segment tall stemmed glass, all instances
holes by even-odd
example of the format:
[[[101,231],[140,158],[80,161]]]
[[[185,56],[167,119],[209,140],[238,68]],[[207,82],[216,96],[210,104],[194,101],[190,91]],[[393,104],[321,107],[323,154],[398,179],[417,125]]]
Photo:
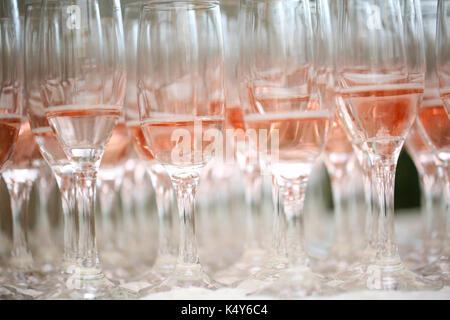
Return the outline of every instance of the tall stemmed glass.
[[[195,236],[194,211],[195,194],[202,169],[222,147],[222,129],[224,121],[224,93],[222,32],[219,5],[217,1],[180,1],[176,2],[154,2],[143,5],[140,21],[138,59],[138,97],[141,125],[147,144],[155,159],[163,165],[170,177],[177,196],[180,221],[180,239],[178,260],[173,273],[154,290],[166,290],[183,287],[193,287],[216,288],[216,284],[203,271],[199,261]]]
[[[242,99],[247,134],[259,138],[258,142],[254,141],[253,145],[258,145],[261,159],[270,169],[273,179],[273,186],[276,197],[275,252],[261,271],[256,274],[256,278],[263,281],[263,285],[275,281],[264,288],[261,292],[289,297],[298,297],[317,293],[323,289],[321,278],[312,272],[308,266],[309,260],[304,247],[303,230],[303,206],[306,186],[311,169],[323,150],[334,114],[333,104],[327,103],[326,95],[333,83],[332,76],[330,33],[331,29],[327,1],[316,1],[320,12],[314,42],[309,1],[290,0],[292,1],[244,1],[241,16],[241,60],[239,65],[241,77]],[[267,143],[265,147],[261,134]]]
[[[429,94],[425,93],[424,102],[420,108],[418,118],[422,127],[425,131],[436,157],[437,163],[443,167],[444,175],[445,193],[444,200],[446,198],[444,211],[446,223],[445,235],[442,244],[442,251],[438,259],[433,263],[419,270],[422,274],[429,275],[440,275],[445,284],[450,283],[450,260],[449,256],[450,222],[450,176],[449,172],[450,140],[450,39],[450,1],[439,1],[437,11],[437,19],[436,34],[434,38],[432,31],[432,26],[434,26],[434,10],[432,11],[430,19],[426,19],[426,28],[430,23],[430,32],[425,32],[428,47],[427,54],[427,84]],[[438,85],[440,98],[435,90]],[[436,43],[434,48],[434,40],[436,36]],[[427,2],[422,3],[425,6]],[[435,50],[436,56],[433,55]]]
[[[232,141],[226,140],[226,147],[233,150],[233,156],[235,156],[241,171],[244,176],[246,213],[246,241],[244,245],[244,250],[240,258],[230,267],[217,273],[216,276],[221,282],[228,283],[236,283],[260,271],[264,263],[264,259],[267,253],[262,247],[259,231],[261,228],[262,217],[261,213],[262,179],[261,170],[257,161],[251,161],[250,157],[245,147],[245,126],[240,99],[239,90],[238,64],[239,62],[239,24],[240,0],[222,0],[221,5],[222,20],[224,39],[225,63],[225,72],[226,118],[225,129],[233,131],[233,137]]]
[[[361,141],[360,147],[367,152],[371,165],[374,206],[372,226],[376,253],[364,272],[344,282],[342,288],[350,288],[382,290],[407,290],[440,288],[441,284],[430,281],[406,269],[399,256],[394,236],[394,183],[397,160],[409,130],[414,121],[424,88],[424,64],[423,33],[420,6],[418,1],[411,0],[403,3],[403,17],[400,1],[393,0],[385,1],[370,0],[366,1],[345,0],[339,3],[339,18],[338,47],[336,68],[338,92],[342,99],[338,105],[345,125],[350,132]]]
[[[137,66],[136,61],[137,57],[138,43],[139,20],[141,9],[145,1],[133,1],[124,5],[124,19],[125,41],[127,49],[126,65],[127,69],[127,88],[125,100],[125,112],[126,124],[135,150],[141,160],[144,161],[151,180],[152,185],[155,191],[156,203],[158,214],[158,247],[156,260],[152,268],[135,277],[137,281],[147,283],[140,290],[140,294],[144,295],[155,285],[160,283],[172,273],[176,262],[176,246],[173,242],[173,223],[172,218],[174,201],[172,183],[163,166],[156,161],[145,140],[143,132],[140,125],[139,114],[139,109],[137,101]]]
[[[353,262],[354,257],[352,245],[350,216],[351,194],[348,187],[352,171],[355,166],[355,159],[352,146],[343,128],[339,118],[336,113],[332,126],[331,132],[326,145],[323,158],[329,174],[331,182],[334,208],[334,240],[327,257],[318,264],[317,268],[321,273],[328,274],[334,274],[346,270]]]
[[[1,76],[0,81],[0,174],[8,167],[10,157],[14,151],[15,145],[18,138],[22,120],[22,89],[23,83],[21,75],[21,47],[20,43],[21,39],[21,27],[19,17],[19,11],[16,1],[12,0],[2,0],[0,3],[0,49],[1,56],[0,63]],[[0,266],[2,286],[3,287],[5,274]]]
[[[65,289],[58,297],[85,299],[112,298],[120,295],[114,284],[106,278],[102,272],[98,256],[95,234],[95,212],[96,178],[103,153],[121,114],[125,90],[124,43],[120,2],[116,0],[66,0],[62,1],[44,0],[42,4],[40,34],[39,67],[41,96],[43,100],[46,118],[74,169],[75,192],[79,230],[77,234],[77,254],[76,267],[65,283]],[[109,21],[112,29],[105,33],[102,26],[105,21]]]
[[[76,249],[74,241],[74,236],[76,224],[74,217],[74,205],[72,168],[65,154],[47,120],[43,103],[40,93],[39,76],[39,53],[41,1],[37,0],[26,3],[25,10],[24,50],[25,58],[25,103],[28,108],[28,115],[32,132],[36,142],[43,157],[52,170],[61,193],[62,199],[62,207],[64,231],[64,253],[61,264],[57,266],[58,276],[49,279],[50,282],[55,281],[63,281],[65,275],[70,274],[74,268]]]
[[[420,120],[416,119],[409,133],[405,143],[406,148],[416,167],[419,175],[421,192],[421,212],[423,224],[423,244],[420,251],[415,251],[408,255],[405,263],[410,264],[414,267],[421,267],[430,263],[437,259],[441,252],[444,233],[443,200],[445,187],[444,183],[443,168],[435,160],[434,153],[429,143],[425,133],[420,124]]]

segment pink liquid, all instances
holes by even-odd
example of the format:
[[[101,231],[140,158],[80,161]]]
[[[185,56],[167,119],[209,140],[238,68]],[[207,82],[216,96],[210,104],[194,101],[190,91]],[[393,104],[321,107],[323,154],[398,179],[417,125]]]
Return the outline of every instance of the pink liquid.
[[[222,116],[188,117],[174,115],[173,117],[150,119],[142,123],[142,129],[150,151],[154,155],[155,159],[162,163],[182,166],[203,165],[209,161],[214,154],[214,141],[209,141],[203,138],[203,134],[212,129],[218,132],[222,133],[224,119]],[[194,130],[196,124],[198,135]]]
[[[12,153],[19,134],[20,127],[21,121],[21,117],[16,115],[4,114],[0,114],[0,172],[1,172],[6,161],[10,158]]]
[[[400,147],[415,119],[423,88],[418,85],[401,85],[371,86],[365,86],[342,90],[340,93],[343,99],[337,100],[341,102],[341,110],[344,116],[344,120],[355,137],[360,137],[368,151],[375,154],[388,156],[393,154]]]

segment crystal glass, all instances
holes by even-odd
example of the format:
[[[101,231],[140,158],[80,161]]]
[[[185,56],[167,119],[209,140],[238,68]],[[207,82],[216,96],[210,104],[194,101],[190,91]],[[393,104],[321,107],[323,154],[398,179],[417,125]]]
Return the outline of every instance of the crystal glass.
[[[372,195],[374,202],[371,225],[372,254],[370,260],[361,266],[360,271],[347,277],[341,287],[346,289],[395,290],[427,290],[440,288],[442,284],[424,278],[408,270],[401,261],[394,237],[394,185],[397,160],[407,135],[414,121],[423,94],[425,63],[424,56],[422,19],[419,1],[358,1],[349,0],[339,2],[339,15],[338,42],[336,63],[338,106],[343,123],[354,138],[352,141],[358,149],[364,150],[367,154],[371,171]]]
[[[75,230],[75,221],[72,167],[46,117],[42,98],[40,94],[39,59],[41,1],[32,1],[25,2],[24,52],[25,56],[25,101],[31,128],[34,138],[45,161],[50,167],[61,194],[64,238],[63,247],[64,252],[61,260],[52,264],[54,273],[49,274],[46,284],[51,289],[39,297],[54,296],[64,287],[64,283],[67,277],[74,270],[76,255]],[[47,174],[39,179],[44,181],[40,185],[41,202],[44,206],[50,195],[44,191],[49,188],[48,184],[53,178]],[[47,250],[48,245],[42,244],[38,247],[38,252]],[[44,222],[44,226],[47,225],[47,242],[50,242],[48,224]]]
[[[46,117],[73,169],[75,189],[77,228],[74,240],[77,244],[77,253],[76,266],[65,282],[64,290],[55,298],[95,299],[128,297],[104,276],[100,266],[95,235],[95,204],[97,175],[104,151],[121,114],[125,90],[126,74],[125,75],[123,31],[120,2],[116,0],[67,0],[61,1],[43,0],[40,18],[39,75],[40,91]],[[109,27],[103,28],[106,23]]]
[[[328,96],[333,87],[330,32],[331,32],[330,18],[327,1],[316,1],[315,6],[318,13],[314,33],[314,41],[309,1],[293,1],[244,1],[241,14],[240,71],[241,99],[248,136],[253,138],[250,144],[250,148],[257,146],[261,162],[269,169],[273,179],[273,190],[275,202],[274,243],[273,253],[264,266],[254,277],[261,282],[262,289],[257,287],[255,292],[290,298],[302,297],[306,295],[318,294],[324,290],[322,277],[312,272],[309,267],[309,259],[304,246],[303,208],[306,185],[312,168],[324,149],[328,133],[334,116],[333,107]]]
[[[221,4],[222,22],[224,37],[225,59],[225,71],[226,119],[225,128],[233,133],[233,139],[226,139],[226,147],[233,150],[233,158],[243,174],[243,182],[245,186],[245,200],[246,206],[245,219],[242,223],[246,226],[246,239],[241,257],[231,266],[219,272],[215,275],[221,282],[235,285],[261,270],[267,252],[263,249],[259,232],[261,228],[262,218],[261,200],[262,194],[262,179],[260,167],[258,161],[250,161],[250,156],[245,148],[245,125],[240,101],[238,69],[239,55],[239,22],[240,0],[223,0]]]
[[[340,119],[336,113],[332,126],[331,132],[326,145],[323,158],[329,174],[332,188],[332,193],[334,208],[334,238],[333,243],[327,256],[324,260],[320,261],[316,268],[320,272],[326,274],[335,274],[346,270],[354,261],[354,248],[352,245],[352,223],[351,211],[352,191],[348,184],[351,177],[351,173],[355,168],[355,160],[352,146],[343,128]]]
[[[222,131],[224,120],[224,95],[222,31],[219,4],[214,1],[179,1],[175,2],[154,2],[143,5],[140,19],[138,59],[138,100],[141,124],[146,143],[155,159],[162,164],[169,175],[177,196],[180,222],[180,237],[178,261],[172,274],[153,290],[164,291],[175,288],[198,287],[213,289],[218,285],[201,269],[195,236],[194,211],[195,194],[201,172],[217,151],[219,156],[222,145]]]
[[[445,187],[444,182],[443,169],[435,159],[432,147],[429,145],[427,136],[420,124],[420,120],[416,120],[413,125],[409,133],[405,143],[406,148],[414,163],[418,171],[420,181],[421,197],[421,212],[423,224],[423,244],[420,250],[411,252],[406,258],[406,263],[413,268],[422,267],[430,263],[439,258],[442,248],[443,238],[444,240],[445,222],[443,201]]]
[[[140,295],[145,296],[154,286],[159,284],[171,274],[174,268],[176,261],[176,244],[174,244],[173,227],[173,216],[175,212],[174,204],[175,200],[171,181],[163,166],[155,160],[153,155],[147,144],[140,124],[139,115],[137,88],[137,64],[136,64],[138,44],[139,19],[142,7],[145,1],[132,1],[124,5],[124,26],[126,47],[128,48],[126,60],[127,74],[128,79],[127,84],[125,102],[125,112],[126,124],[135,150],[139,158],[144,163],[151,181],[155,193],[158,218],[158,246],[156,260],[151,268],[144,271],[137,275],[133,280],[143,282],[143,287],[138,288]]]
[[[443,167],[444,175],[445,195],[444,212],[445,218],[442,222],[446,221],[444,235],[441,247],[442,249],[438,259],[429,265],[428,265],[417,271],[425,275],[438,275],[447,286],[450,282],[449,247],[450,216],[449,218],[450,206],[450,177],[449,173],[450,137],[450,124],[449,109],[450,101],[449,97],[450,79],[450,62],[449,43],[450,25],[449,21],[450,15],[450,1],[438,1],[437,8],[437,20],[435,17],[436,12],[435,7],[435,3],[430,1],[425,1],[421,4],[424,10],[424,20],[425,36],[427,47],[427,67],[426,84],[424,100],[418,114],[418,118],[421,126],[429,139],[429,144],[432,148],[437,161],[437,165]],[[432,32],[436,29],[436,34]]]
[[[26,116],[26,108],[23,104],[23,21],[19,20],[19,11],[16,1],[1,1],[1,33],[2,67],[3,73],[1,95],[1,111],[2,135],[1,139],[2,151],[2,175],[7,185],[10,196],[11,203],[13,238],[9,266],[2,285],[11,291],[14,298],[30,298],[40,294],[42,289],[41,283],[45,278],[45,274],[39,270],[34,261],[29,243],[27,226],[28,220],[28,208],[30,195],[33,184],[38,177],[41,157],[31,132],[29,122]]]

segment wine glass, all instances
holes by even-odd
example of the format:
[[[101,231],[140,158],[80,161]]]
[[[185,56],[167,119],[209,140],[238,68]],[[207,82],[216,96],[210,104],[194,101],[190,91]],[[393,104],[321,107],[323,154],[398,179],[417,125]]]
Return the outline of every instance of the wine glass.
[[[334,113],[327,96],[333,87],[330,34],[331,30],[327,1],[316,1],[318,16],[313,38],[309,1],[300,1],[244,1],[241,16],[240,68],[241,100],[244,111],[244,117],[248,136],[259,137],[258,141],[253,140],[251,146],[258,146],[261,162],[270,169],[273,179],[273,189],[275,197],[275,219],[274,252],[261,271],[256,274],[255,278],[262,281],[262,288],[256,288],[256,292],[291,298],[315,294],[325,291],[322,277],[312,272],[309,267],[309,259],[304,247],[303,226],[303,207],[306,185],[312,168],[324,149]]]
[[[446,285],[450,283],[449,252],[449,240],[450,220],[449,216],[450,196],[449,160],[450,150],[450,124],[449,107],[450,69],[449,36],[450,25],[449,21],[450,13],[450,5],[449,1],[438,1],[437,14],[437,23],[434,17],[436,13],[433,3],[428,1],[423,3],[424,10],[424,15],[425,34],[427,46],[427,74],[424,101],[419,111],[418,117],[421,128],[425,131],[426,135],[435,155],[438,165],[443,167],[445,191],[444,196],[445,201],[444,206],[444,211],[446,223],[446,228],[442,243],[442,249],[438,259],[432,263],[418,270],[421,274],[428,275],[439,275]],[[433,33],[434,24],[436,24],[436,34]],[[425,12],[427,7],[429,7],[429,12]]]
[[[224,108],[223,49],[220,11],[218,1],[178,1],[176,2],[150,2],[142,7],[140,20],[137,74],[138,84],[138,98],[141,126],[147,146],[156,160],[163,165],[169,175],[177,196],[180,222],[180,238],[178,260],[174,270],[169,277],[153,290],[164,291],[174,288],[198,287],[212,289],[217,288],[217,284],[203,271],[199,259],[195,235],[194,210],[195,194],[202,170],[217,152],[219,157],[223,141],[222,132],[224,120]]]
[[[342,126],[340,119],[336,113],[325,149],[323,158],[329,174],[332,188],[332,195],[334,207],[334,238],[333,243],[325,259],[321,260],[315,268],[318,272],[326,274],[335,274],[346,270],[353,262],[354,256],[353,254],[351,220],[351,190],[348,185],[351,176],[351,172],[355,169],[356,162],[352,146]]]
[[[75,239],[76,225],[74,209],[73,178],[71,165],[67,157],[59,143],[56,136],[47,120],[43,103],[40,93],[39,70],[40,19],[41,9],[41,1],[28,1],[25,6],[24,52],[25,56],[25,103],[27,108],[30,125],[34,138],[45,161],[49,165],[61,193],[64,234],[63,254],[62,261],[56,265],[55,275],[50,275],[46,283],[49,287],[53,289],[45,293],[41,298],[47,296],[54,296],[61,288],[68,275],[71,274],[75,266],[76,254],[76,246]]]
[[[50,125],[72,166],[75,186],[76,218],[79,228],[76,233],[77,253],[76,266],[65,282],[65,286],[57,298],[95,299],[129,297],[124,291],[119,289],[103,275],[98,256],[95,232],[95,204],[97,175],[102,157],[113,131],[121,115],[126,77],[124,63],[124,54],[123,31],[120,2],[101,0],[67,0],[63,1],[43,0],[41,12],[39,59],[39,75],[40,91],[46,117]],[[107,33],[103,27],[104,23],[110,23],[110,29]]]
[[[420,126],[419,120],[416,120],[411,129],[405,142],[405,146],[415,165],[419,174],[421,194],[421,212],[423,223],[423,244],[420,251],[413,251],[406,259],[406,264],[411,264],[414,268],[421,267],[430,263],[437,259],[440,255],[444,230],[443,207],[444,185],[443,168],[436,162],[432,148],[429,144],[425,132]]]
[[[424,278],[408,270],[401,261],[394,237],[394,185],[397,160],[407,135],[414,121],[424,88],[424,56],[422,18],[419,1],[402,1],[403,8],[399,1],[358,1],[348,0],[339,2],[339,24],[337,56],[336,62],[337,89],[340,99],[338,105],[344,124],[354,138],[352,142],[367,153],[371,169],[372,193],[374,204],[372,216],[372,237],[374,253],[371,258],[359,272],[345,280],[341,288],[351,289],[394,290],[439,289],[442,284]]]
[[[237,285],[239,281],[244,280],[261,270],[266,253],[262,246],[259,231],[261,227],[261,213],[262,181],[261,170],[258,162],[250,160],[245,148],[245,126],[239,93],[238,65],[239,61],[239,23],[240,1],[236,0],[223,0],[221,4],[222,21],[224,37],[225,61],[225,74],[226,118],[225,129],[233,131],[233,140],[226,140],[227,148],[233,148],[239,168],[244,176],[246,212],[246,216],[243,222],[246,226],[246,239],[241,257],[230,267],[215,274],[222,283]]]
[[[15,0],[2,0],[0,3],[0,50],[1,54],[0,67],[2,71],[0,98],[0,173],[3,173],[6,169],[12,165],[11,156],[15,153],[15,148],[23,120],[23,83],[21,53],[22,29],[21,23],[19,17],[19,9]],[[15,231],[16,231],[14,243],[16,250],[20,254],[28,249],[23,250],[23,241],[24,233],[21,227],[21,223],[17,224],[17,217],[24,217],[21,208],[23,203],[27,204],[26,199],[28,188],[24,187],[24,183],[20,183],[20,188],[24,196],[11,198],[12,204]],[[2,286],[2,293],[1,298],[6,298],[11,297],[15,294],[14,290],[6,290],[5,285],[9,279],[12,285],[15,279],[8,273],[8,269],[3,269],[0,267]],[[8,185],[9,189],[13,188],[12,181]],[[11,196],[15,195],[11,192]]]
[[[145,140],[143,132],[140,125],[137,89],[137,64],[136,64],[138,44],[139,19],[141,10],[145,1],[133,1],[124,5],[124,20],[125,42],[128,49],[126,58],[127,74],[128,79],[127,84],[127,91],[125,99],[125,115],[127,128],[132,140],[133,146],[140,160],[144,162],[153,187],[155,192],[156,202],[158,217],[158,246],[156,260],[150,270],[146,270],[134,278],[134,280],[145,283],[139,289],[139,294],[145,296],[155,285],[159,284],[171,274],[174,268],[176,261],[176,247],[173,240],[173,230],[174,200],[172,185],[169,177],[161,164],[156,161]]]

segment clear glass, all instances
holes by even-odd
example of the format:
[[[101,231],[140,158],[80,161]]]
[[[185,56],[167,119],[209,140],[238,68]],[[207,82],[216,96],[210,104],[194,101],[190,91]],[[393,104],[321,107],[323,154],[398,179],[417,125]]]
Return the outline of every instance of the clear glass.
[[[303,206],[306,186],[311,170],[324,148],[334,115],[334,106],[329,100],[332,89],[331,30],[327,1],[315,1],[314,12],[317,18],[314,27],[314,40],[309,1],[244,1],[242,5],[240,20],[241,31],[239,68],[241,91],[241,100],[251,148],[258,146],[259,160],[263,163],[263,167],[269,168],[273,181],[273,194],[275,206],[274,229],[274,245],[272,253],[261,270],[255,275],[253,281],[242,282],[239,287],[253,292],[278,296],[285,298],[296,298],[325,292],[324,279],[311,271],[304,243]],[[261,142],[261,134],[264,138],[266,145]]]
[[[140,113],[141,127],[148,147],[155,159],[165,167],[173,185],[177,197],[180,222],[180,238],[178,260],[174,270],[168,278],[154,288],[154,291],[165,291],[176,288],[199,287],[213,289],[219,286],[202,269],[199,259],[195,234],[195,195],[202,169],[214,156],[221,146],[224,117],[224,62],[220,11],[218,3],[214,1],[178,1],[174,2],[154,2],[146,4],[142,8],[139,31],[138,67],[138,101]]]
[[[334,240],[327,257],[316,266],[316,270],[327,275],[333,275],[346,270],[354,261],[354,252],[355,248],[352,239],[351,203],[352,199],[352,190],[348,184],[350,180],[352,171],[355,170],[356,161],[352,146],[344,130],[337,114],[336,114],[332,125],[331,132],[326,145],[323,158],[329,174],[332,188],[332,195],[334,207]]]
[[[7,185],[10,196],[13,235],[11,253],[8,267],[2,280],[2,287],[8,289],[7,293],[2,294],[2,298],[30,298],[43,293],[41,283],[45,278],[45,274],[39,271],[33,259],[28,241],[28,232],[27,228],[29,199],[32,186],[38,177],[40,162],[40,155],[31,133],[23,102],[23,21],[19,19],[19,10],[16,1],[0,1],[0,30],[2,40],[0,46],[2,57],[2,78],[0,110],[0,167],[3,178]]]
[[[39,52],[41,1],[28,1],[25,5],[24,49],[25,59],[25,102],[33,136],[45,161],[50,167],[61,194],[64,232],[63,256],[61,260],[53,263],[52,272],[47,275],[46,286],[50,289],[39,297],[54,296],[63,288],[66,277],[74,270],[76,255],[76,247],[74,235],[76,231],[76,226],[74,212],[74,205],[72,168],[65,154],[47,120],[40,92],[39,81]],[[44,192],[48,187],[47,185],[52,178],[46,175],[40,177],[41,206],[45,206],[49,195]],[[39,244],[38,250],[47,254],[48,244]],[[51,242],[50,235],[47,229],[47,242]],[[44,226],[49,224],[44,222]]]
[[[77,231],[74,240],[77,244],[77,253],[76,265],[64,284],[64,289],[54,298],[97,299],[126,298],[127,294],[124,290],[120,290],[103,275],[98,255],[95,233],[95,206],[97,174],[104,151],[121,114],[125,90],[126,76],[124,62],[124,42],[120,0],[69,0],[65,1],[43,0],[40,18],[39,59],[39,75],[40,91],[46,117],[73,169],[75,190]]]
[[[425,132],[420,126],[420,121],[418,118],[411,129],[405,142],[406,148],[412,159],[418,171],[420,181],[421,195],[421,212],[423,224],[423,243],[420,251],[414,251],[406,257],[405,262],[414,269],[424,266],[439,258],[442,248],[443,240],[445,237],[445,220],[443,202],[444,192],[445,188],[444,183],[443,168],[436,162],[433,151],[428,142]]]
[[[174,268],[176,261],[176,244],[174,244],[173,228],[174,202],[175,201],[171,181],[164,168],[156,161],[145,140],[144,134],[140,126],[136,76],[137,78],[137,58],[139,23],[139,19],[142,7],[145,1],[134,1],[124,6],[124,21],[125,39],[127,50],[126,62],[128,79],[127,84],[125,102],[125,112],[126,124],[134,149],[140,160],[144,163],[151,181],[155,193],[158,218],[158,246],[156,259],[152,267],[137,275],[133,280],[144,283],[138,289],[140,295],[144,296],[150,292],[154,286],[159,284],[171,274]]]
[[[425,34],[427,46],[427,64],[426,89],[423,103],[418,116],[421,125],[424,130],[435,155],[438,166],[442,166],[444,173],[445,196],[444,211],[446,221],[444,235],[442,242],[442,250],[438,259],[429,265],[419,270],[422,274],[427,275],[439,276],[447,286],[450,282],[450,259],[449,255],[450,223],[449,211],[450,203],[450,177],[449,173],[450,139],[450,119],[449,115],[450,105],[450,49],[449,39],[450,29],[450,1],[438,1],[436,13],[435,7],[435,3],[428,1],[422,4],[424,11],[424,20]],[[436,24],[436,33],[433,33],[433,28]]]
[[[225,129],[233,132],[234,139],[226,141],[226,147],[233,151],[233,159],[229,159],[230,166],[233,162],[238,165],[244,176],[243,182],[245,186],[245,201],[246,205],[245,220],[241,223],[246,226],[246,238],[241,256],[234,264],[216,274],[217,279],[226,284],[237,285],[239,281],[245,280],[261,270],[267,253],[262,246],[260,236],[258,232],[261,228],[262,219],[261,212],[262,183],[261,170],[257,161],[249,161],[249,155],[245,148],[245,125],[240,101],[238,68],[239,58],[239,22],[240,0],[223,0],[221,4],[222,22],[224,37],[225,61],[225,72],[226,118]]]
[[[395,241],[394,232],[394,183],[397,160],[407,135],[414,121],[424,88],[425,55],[420,1],[355,1],[349,0],[338,3],[339,18],[337,55],[336,62],[338,106],[342,121],[353,138],[351,143],[367,153],[371,171],[373,206],[371,225],[371,233],[372,251],[367,262],[360,265],[361,271],[346,277],[340,288],[347,289],[394,290],[422,290],[439,289],[443,284],[422,277],[408,270],[401,261]]]

